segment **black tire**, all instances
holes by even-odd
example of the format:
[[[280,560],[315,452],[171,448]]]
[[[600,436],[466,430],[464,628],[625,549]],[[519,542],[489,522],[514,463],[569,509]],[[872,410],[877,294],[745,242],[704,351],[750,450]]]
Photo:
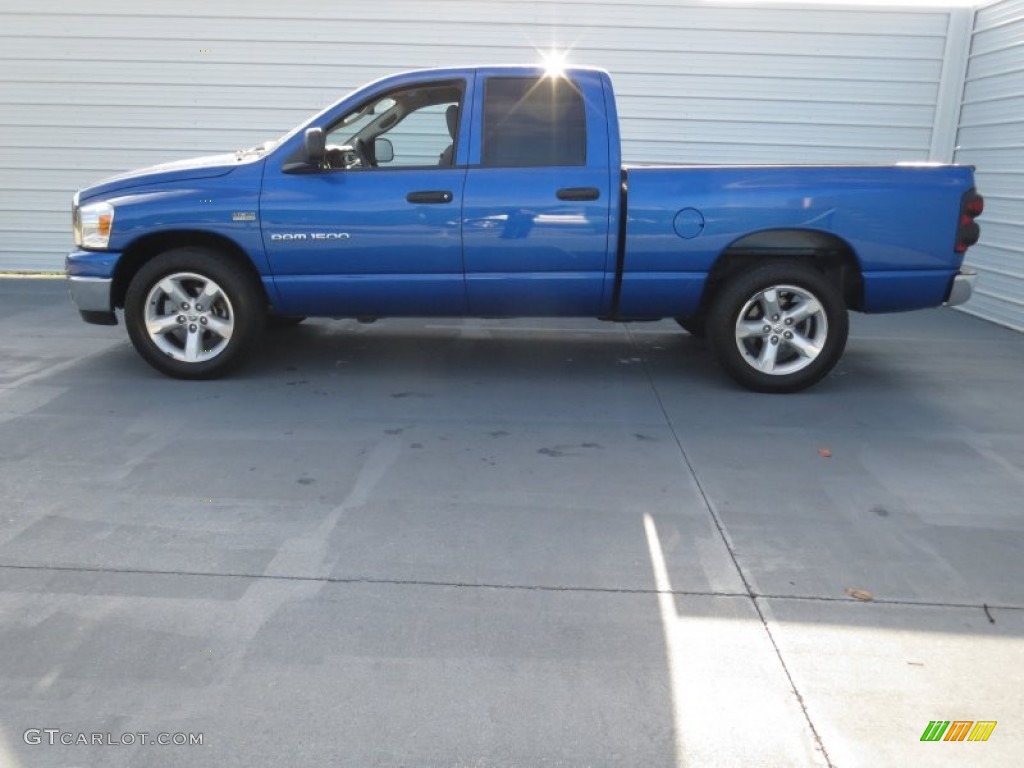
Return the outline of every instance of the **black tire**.
[[[272,311],[267,315],[266,322],[266,328],[269,330],[279,330],[292,328],[300,324],[307,319],[305,316],[291,316],[281,315]]]
[[[691,335],[697,338],[704,338],[706,335],[706,316],[702,314],[683,318],[675,318],[677,324]]]
[[[255,274],[211,248],[186,247],[164,252],[147,262],[132,279],[125,296],[125,321],[131,341],[144,360],[160,372],[180,379],[209,379],[221,376],[243,363],[259,340],[266,318],[266,299]]]
[[[709,342],[720,365],[737,382],[754,391],[770,393],[788,393],[802,390],[816,383],[829,373],[842,356],[848,335],[848,314],[842,295],[835,285],[811,265],[795,261],[769,263],[740,274],[722,287],[713,302],[707,321]]]

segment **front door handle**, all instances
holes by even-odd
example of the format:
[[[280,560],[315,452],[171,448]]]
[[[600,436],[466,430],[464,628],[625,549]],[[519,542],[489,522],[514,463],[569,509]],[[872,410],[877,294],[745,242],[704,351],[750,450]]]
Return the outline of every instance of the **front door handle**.
[[[417,191],[408,193],[406,198],[409,203],[424,204],[439,204],[448,203],[453,200],[453,192],[442,190],[427,190],[425,191]]]
[[[598,189],[594,187],[571,187],[559,189],[556,194],[558,199],[566,201],[591,201],[599,199],[600,193]]]

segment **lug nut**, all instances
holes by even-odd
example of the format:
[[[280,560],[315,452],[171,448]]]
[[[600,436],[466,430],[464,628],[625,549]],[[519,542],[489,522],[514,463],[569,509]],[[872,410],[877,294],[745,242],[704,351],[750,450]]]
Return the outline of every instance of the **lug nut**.
[[[771,326],[769,325],[765,325],[763,328],[763,332],[765,333],[769,333],[771,330]]]
[[[785,324],[788,325],[792,325],[793,323],[793,319],[791,318],[786,318],[785,320]]]
[[[197,325],[193,323],[189,325],[189,332],[194,333],[197,331]]]
[[[775,314],[772,315],[772,320],[774,321],[778,321],[781,315]]]
[[[771,343],[776,346],[779,342],[779,337],[777,336],[772,336],[771,339]]]
[[[203,310],[202,305],[201,305],[197,303],[195,306],[195,310],[198,312]]]
[[[793,333],[789,331],[786,331],[784,335],[786,339],[792,339],[793,337]]]
[[[177,323],[181,324],[185,323],[186,319],[187,318],[183,315],[179,315],[177,318]]]
[[[208,322],[208,320],[205,316],[200,318],[200,323],[205,326]]]
[[[185,302],[181,302],[181,308],[187,312],[190,308],[189,303]]]

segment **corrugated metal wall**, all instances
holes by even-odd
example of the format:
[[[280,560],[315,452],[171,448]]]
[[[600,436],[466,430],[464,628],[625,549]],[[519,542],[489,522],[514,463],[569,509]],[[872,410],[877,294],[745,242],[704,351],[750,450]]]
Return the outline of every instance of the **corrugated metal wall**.
[[[630,161],[729,162],[880,162],[929,159],[952,12],[945,10],[889,10],[881,6],[853,8],[628,0],[383,0],[361,4],[308,0],[90,0],[36,0],[13,5],[7,0],[0,11],[0,269],[57,269],[70,242],[68,208],[73,190],[113,172],[165,160],[249,146],[282,133],[310,113],[370,78],[405,68],[474,63],[518,63],[537,60],[536,48],[572,47],[571,63],[599,65],[612,71],[621,101],[625,158]]]
[[[982,241],[969,252],[968,263],[980,272],[978,291],[963,310],[1024,331],[1024,0],[1004,0],[978,10],[976,15],[958,135],[957,162],[977,165],[977,186],[986,199],[986,209],[981,221]]]

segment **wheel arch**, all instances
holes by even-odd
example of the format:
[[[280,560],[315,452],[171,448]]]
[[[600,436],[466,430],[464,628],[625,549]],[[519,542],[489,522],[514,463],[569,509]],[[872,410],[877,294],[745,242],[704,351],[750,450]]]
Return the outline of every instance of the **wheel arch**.
[[[805,229],[770,229],[747,234],[734,241],[724,249],[710,269],[697,315],[706,313],[718,290],[734,276],[755,266],[772,261],[797,260],[811,264],[833,282],[840,291],[848,308],[859,311],[863,306],[863,283],[861,265],[852,246],[844,239],[831,233]]]
[[[152,258],[171,249],[187,247],[197,247],[214,249],[253,275],[269,306],[270,302],[259,273],[246,251],[236,242],[225,236],[202,230],[172,230],[145,235],[132,242],[123,252],[114,271],[112,290],[112,301],[114,307],[123,307],[128,286],[141,267]]]

